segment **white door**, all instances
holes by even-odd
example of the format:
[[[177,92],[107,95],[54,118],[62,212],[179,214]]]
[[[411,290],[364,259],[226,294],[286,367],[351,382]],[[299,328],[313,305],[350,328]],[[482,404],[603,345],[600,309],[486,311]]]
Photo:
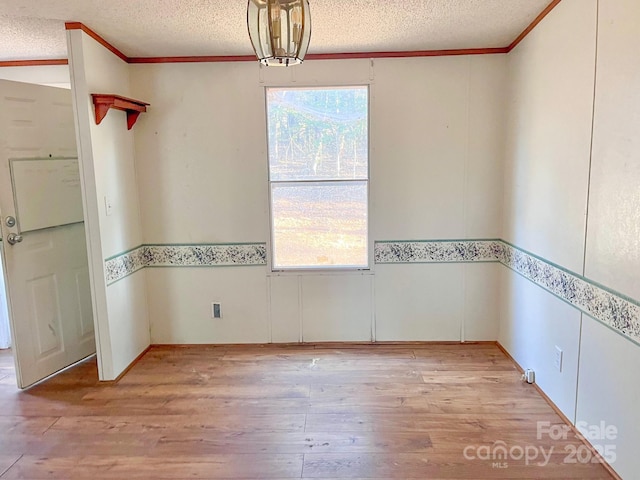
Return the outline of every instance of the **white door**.
[[[48,159],[76,157],[76,149],[71,94],[69,90],[5,81],[0,81],[0,209],[5,275],[18,382],[22,389],[94,353],[95,343],[84,226],[82,222],[24,232],[20,232],[20,205],[15,205],[10,160],[33,158]],[[22,233],[22,240],[11,245],[9,241],[11,234]],[[17,223],[13,227],[9,217],[15,218]],[[51,203],[57,200],[47,196],[46,200]]]

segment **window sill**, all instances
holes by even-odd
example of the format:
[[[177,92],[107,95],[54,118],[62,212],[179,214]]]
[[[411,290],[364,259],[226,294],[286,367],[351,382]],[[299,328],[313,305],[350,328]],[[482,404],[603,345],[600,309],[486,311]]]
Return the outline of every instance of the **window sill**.
[[[374,272],[371,268],[364,269],[350,268],[344,268],[326,269],[291,269],[270,271],[267,273],[267,277],[289,276],[342,276],[346,275],[357,276],[373,276]]]

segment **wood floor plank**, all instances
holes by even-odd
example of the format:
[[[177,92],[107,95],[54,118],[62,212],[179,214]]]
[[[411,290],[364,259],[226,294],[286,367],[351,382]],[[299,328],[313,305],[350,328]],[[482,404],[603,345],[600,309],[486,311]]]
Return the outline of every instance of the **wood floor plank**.
[[[3,435],[24,434],[40,435],[47,431],[59,418],[55,417],[40,416],[36,417],[6,416],[0,416],[0,431]]]
[[[198,370],[177,373],[159,372],[151,370],[143,372],[137,371],[127,375],[119,381],[119,385],[143,385],[151,383],[158,385],[176,385],[180,384],[195,385],[224,385],[232,383],[268,385],[285,382],[290,384],[331,385],[363,384],[370,383],[382,384],[387,383],[420,384],[426,383],[420,372],[406,368],[393,368],[345,371],[339,372],[328,370],[316,370],[311,372],[306,369],[271,370],[255,366],[251,368],[235,369],[218,369]]]
[[[5,472],[20,459],[21,455],[10,454],[10,453],[3,450],[0,450],[0,465],[0,477],[2,477]]]
[[[601,464],[566,464],[567,449],[583,447],[574,435],[557,441],[537,436],[538,421],[563,426],[562,420],[532,386],[522,382],[514,364],[494,345],[422,345],[346,346],[330,345],[278,346],[153,347],[117,384],[98,383],[95,358],[89,360],[27,391],[18,391],[6,352],[0,352],[0,363],[9,375],[0,380],[0,463],[1,479],[250,479],[351,478],[384,479],[456,479],[611,478]],[[551,452],[545,467],[509,457],[507,464],[490,459],[467,458],[467,447],[475,452],[497,445]]]
[[[237,385],[232,383],[226,385],[222,388],[218,385],[200,385],[180,384],[178,388],[174,385],[139,385],[135,386],[125,385],[112,386],[92,391],[83,396],[83,399],[90,400],[96,399],[101,400],[116,399],[124,397],[143,398],[167,398],[186,397],[199,398],[203,397],[216,398],[228,398],[232,399],[241,398],[309,398],[309,386],[304,384],[290,385],[285,383],[279,384],[273,384],[266,387],[258,388],[253,385]]]
[[[305,454],[304,461],[303,478],[323,477],[337,479],[358,477],[367,478],[376,477],[388,479],[427,478],[486,479],[490,478],[507,479],[538,478],[553,478],[554,473],[549,466],[541,466],[536,464],[526,465],[524,460],[520,461],[509,460],[503,468],[495,468],[490,464],[481,461],[460,459],[453,462],[450,455],[421,453],[421,454],[404,453],[391,455],[387,454],[314,454]],[[556,456],[551,460],[554,471],[566,479],[596,479],[607,478],[602,470],[593,469],[591,465],[569,465],[561,463],[563,456]]]
[[[257,478],[268,479],[301,478],[303,455],[267,455],[241,454],[235,455],[178,456],[165,457],[96,455],[90,456],[84,455],[60,457],[22,456],[4,475],[1,479],[63,479],[67,480],[78,479],[146,479],[244,479]]]
[[[189,434],[207,432],[211,433],[234,432],[302,432],[305,425],[305,414],[243,415],[201,415],[158,415],[118,416],[93,416],[63,417],[51,427],[51,431],[64,432],[81,431],[85,433],[97,435],[108,435],[114,433],[136,434],[155,433],[159,434],[174,433]]]
[[[463,414],[437,414],[391,413],[375,414],[358,413],[360,414],[308,414],[305,429],[309,431],[315,431],[380,432],[425,432],[442,431],[457,435],[464,432],[500,432],[526,429],[532,433],[536,432],[537,421],[544,421],[549,418],[548,414],[535,415],[491,414],[484,415],[480,418]]]
[[[174,399],[167,401],[163,408],[169,413],[192,414],[198,414],[202,412],[207,412],[218,415],[233,414],[269,414],[285,412],[296,413],[306,413],[310,407],[310,402],[308,398],[240,398],[236,399],[228,398],[224,399],[207,397],[205,398],[194,398],[188,399],[182,398]]]
[[[71,452],[83,452],[98,455],[147,455],[160,439],[160,434],[113,434],[97,436],[93,434],[87,434],[83,432],[57,432],[50,430],[42,435],[28,435],[22,434],[0,435],[0,451],[4,454],[19,454],[43,456],[67,456]]]
[[[204,434],[196,435],[174,434],[163,435],[151,450],[152,455],[193,454],[246,453],[302,454],[319,452],[328,453],[350,452],[355,453],[425,452],[433,449],[429,435],[423,434],[418,437],[413,433],[399,432],[372,433],[368,432],[341,432],[337,433],[327,432],[293,432],[253,433],[246,432],[242,433]]]
[[[168,403],[166,399],[118,399],[106,401],[69,401],[49,399],[28,399],[23,396],[15,398],[4,399],[0,411],[0,417],[5,416],[68,416],[101,415],[120,415],[124,412],[130,415],[145,415],[157,413]],[[16,389],[15,385],[11,388]]]

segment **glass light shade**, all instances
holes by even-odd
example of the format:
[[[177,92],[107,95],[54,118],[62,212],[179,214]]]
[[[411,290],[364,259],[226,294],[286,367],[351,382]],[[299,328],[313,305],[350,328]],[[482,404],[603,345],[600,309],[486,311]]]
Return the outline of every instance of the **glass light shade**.
[[[266,66],[288,66],[302,63],[308,49],[311,32],[311,24],[309,4],[308,0],[249,0],[247,8],[247,23],[250,38],[259,61]]]

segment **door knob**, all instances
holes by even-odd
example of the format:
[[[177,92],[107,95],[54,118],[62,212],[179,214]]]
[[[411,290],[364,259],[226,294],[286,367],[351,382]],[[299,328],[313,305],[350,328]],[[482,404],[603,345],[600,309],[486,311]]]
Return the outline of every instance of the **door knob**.
[[[14,245],[18,243],[22,242],[23,238],[22,235],[14,233],[10,233],[7,237],[7,241],[10,245]]]

